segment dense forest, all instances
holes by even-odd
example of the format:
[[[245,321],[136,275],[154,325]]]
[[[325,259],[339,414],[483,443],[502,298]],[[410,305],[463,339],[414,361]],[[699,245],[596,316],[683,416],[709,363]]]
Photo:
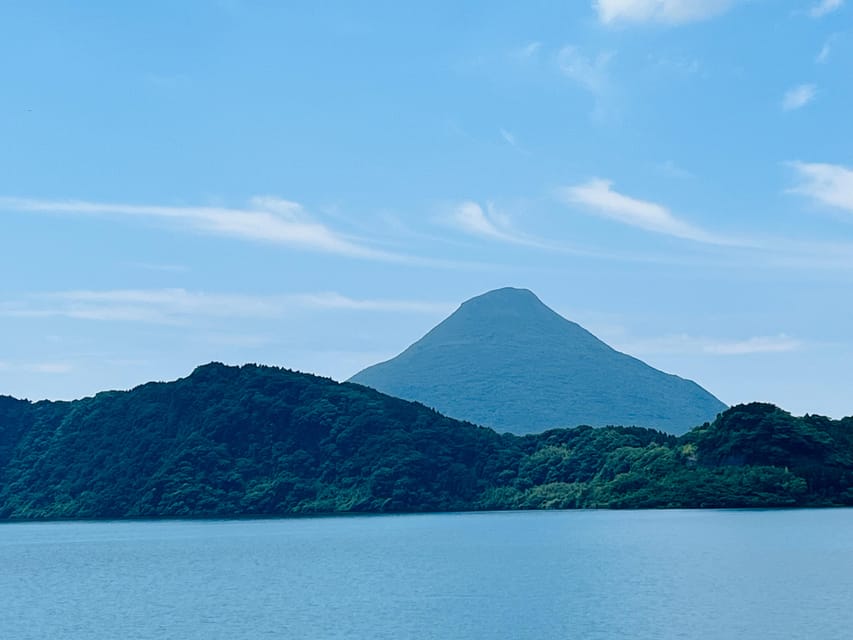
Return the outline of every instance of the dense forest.
[[[557,429],[522,437],[452,420],[424,406],[390,397],[362,386],[270,367],[208,364],[176,382],[147,384],[126,392],[106,392],[74,402],[35,402],[0,397],[0,519],[250,516],[344,512],[403,512],[499,509],[828,506],[853,504],[853,417],[837,421],[819,416],[794,417],[773,405],[756,403],[734,407],[680,437],[644,428],[621,427]]]

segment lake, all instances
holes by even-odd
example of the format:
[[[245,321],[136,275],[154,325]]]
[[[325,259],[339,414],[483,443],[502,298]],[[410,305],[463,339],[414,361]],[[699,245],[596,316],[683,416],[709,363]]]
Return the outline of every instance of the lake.
[[[626,511],[528,512],[220,521],[160,521],[17,523],[0,525],[0,637],[12,639],[100,639],[415,638],[421,639],[676,638],[850,638],[853,628],[853,509],[740,511]]]

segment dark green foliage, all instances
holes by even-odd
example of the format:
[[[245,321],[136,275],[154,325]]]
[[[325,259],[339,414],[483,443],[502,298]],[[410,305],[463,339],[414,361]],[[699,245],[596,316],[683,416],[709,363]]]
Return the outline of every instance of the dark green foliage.
[[[682,437],[636,427],[554,429],[538,435],[515,436],[453,420],[421,405],[389,397],[365,387],[269,367],[210,364],[175,382],[146,384],[129,392],[108,392],[75,402],[28,402],[0,396],[0,519],[178,516],[194,517],[341,512],[396,512],[492,509],[694,507],[751,507],[853,504],[853,419],[834,421],[818,416],[795,417],[770,405],[741,405]]]
[[[7,463],[14,453],[20,439],[29,426],[30,412],[30,403],[24,400],[20,400],[7,396],[0,396],[0,470]]]
[[[350,380],[391,395],[424,403],[450,416],[518,434],[539,432],[545,428],[577,426],[637,425],[680,434],[725,410],[725,405],[697,384],[653,368],[637,359],[616,351],[578,325],[556,314],[528,290],[504,288],[473,298],[397,357],[362,370]]]
[[[783,466],[823,462],[821,457],[833,440],[824,429],[831,423],[827,421],[821,424],[812,419],[806,420],[798,419],[771,404],[753,403],[736,407],[723,414],[712,426],[695,429],[685,440],[698,444],[700,452],[700,460],[709,464],[738,465],[779,465]]]
[[[0,445],[14,451],[0,472],[0,517],[82,517],[226,515],[342,511],[406,511],[466,509],[483,491],[483,469],[491,459],[500,460],[501,436],[487,429],[458,423],[422,406],[388,397],[362,387],[267,367],[247,366],[236,368],[213,364],[198,368],[190,377],[169,384],[151,383],[128,392],[111,392],[71,403],[19,403],[3,417]],[[30,424],[21,437],[18,424]]]

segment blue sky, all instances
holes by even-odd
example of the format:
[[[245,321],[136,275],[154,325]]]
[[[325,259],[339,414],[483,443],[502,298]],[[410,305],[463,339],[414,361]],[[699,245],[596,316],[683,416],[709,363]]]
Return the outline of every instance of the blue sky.
[[[369,364],[393,356],[473,295],[502,286],[530,287],[547,304],[614,346],[669,372],[694,379],[728,403],[768,400],[797,413],[853,414],[853,295],[853,6],[843,0],[616,0],[510,3],[287,3],[241,0],[128,3],[6,2],[0,17],[0,269],[0,392],[33,399],[75,397],[184,375],[206,361],[269,363],[343,379]]]

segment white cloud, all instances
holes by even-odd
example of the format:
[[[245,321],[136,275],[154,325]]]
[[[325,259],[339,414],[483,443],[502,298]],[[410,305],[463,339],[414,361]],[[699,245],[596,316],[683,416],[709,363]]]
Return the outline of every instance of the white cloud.
[[[782,101],[782,108],[787,111],[801,108],[813,101],[816,95],[816,86],[813,84],[802,84],[788,90],[785,94]]]
[[[264,334],[229,333],[225,332],[205,332],[207,333],[195,334],[192,337],[199,342],[230,347],[237,347],[251,349],[256,349],[269,346],[280,342],[280,339],[272,335]]]
[[[611,180],[593,179],[585,183],[557,190],[556,195],[563,203],[573,207],[579,206],[595,215],[648,231],[712,245],[750,250],[726,256],[726,266],[731,267],[734,263],[749,265],[758,260],[762,267],[772,266],[784,268],[847,269],[853,268],[853,244],[842,242],[826,242],[751,233],[732,235],[718,234],[681,219],[661,204],[631,197],[613,190]],[[853,170],[838,166],[798,163],[791,163],[802,177],[801,183],[789,192],[806,195],[822,203],[853,212]]]
[[[683,76],[690,76],[699,73],[702,67],[699,59],[686,57],[663,55],[652,53],[648,55],[648,60],[652,68],[666,72],[673,73]]]
[[[333,309],[367,311],[413,313],[441,313],[453,310],[454,305],[449,303],[392,299],[355,299],[332,292],[323,292],[325,293],[290,295],[288,299],[307,308],[324,309]]]
[[[594,0],[593,6],[597,13],[600,21],[606,24],[621,23],[655,23],[675,25],[707,19],[723,13],[733,4],[735,0]]]
[[[558,190],[558,196],[566,203],[572,205],[581,205],[597,215],[649,231],[704,243],[730,245],[742,244],[731,239],[722,238],[695,226],[676,217],[665,207],[659,204],[626,196],[613,190],[611,181],[595,178],[583,184]]]
[[[513,57],[522,60],[529,60],[536,57],[541,49],[541,43],[537,41],[533,41],[517,49],[512,52]]]
[[[485,209],[475,202],[471,201],[465,201],[456,206],[444,220],[449,224],[471,235],[512,243],[533,246],[538,246],[538,242],[519,234],[513,230],[509,217],[505,214],[498,212],[491,203],[487,203]]]
[[[790,164],[797,173],[800,183],[789,191],[806,196],[822,204],[848,211],[853,213],[853,169],[844,166],[822,163],[812,163],[794,162]]]
[[[819,52],[815,58],[815,62],[819,64],[826,64],[830,59],[833,53],[833,49],[842,37],[842,34],[834,33],[827,38],[824,43]]]
[[[185,226],[196,231],[251,241],[276,244],[296,248],[357,258],[400,262],[414,260],[407,257],[371,248],[345,236],[312,219],[300,204],[273,197],[259,197],[251,199],[249,207],[240,209],[216,207],[137,205],[80,201],[55,201],[31,199],[0,198],[0,209],[12,211],[89,215],[135,216],[168,220]]]
[[[149,271],[180,273],[189,271],[188,267],[184,265],[174,264],[163,264],[140,262],[130,262],[128,266]]]
[[[72,365],[62,362],[47,362],[43,363],[26,364],[21,367],[24,371],[32,373],[49,374],[63,374],[70,373],[73,369]]]
[[[608,67],[615,54],[611,51],[601,52],[594,57],[589,57],[580,52],[577,47],[571,45],[563,47],[558,53],[557,60],[562,73],[594,95],[599,96],[607,91],[610,85]]]
[[[30,295],[25,298],[0,305],[0,316],[15,317],[65,317],[75,319],[99,321],[119,321],[162,324],[184,324],[196,317],[231,318],[281,318],[298,309],[319,310],[346,310],[374,312],[439,314],[452,310],[453,305],[426,301],[385,299],[356,299],[332,292],[274,295],[255,295],[194,292],[181,289],[141,289],[137,290],[87,290],[65,291]]]
[[[504,140],[506,142],[513,147],[517,148],[517,142],[515,136],[511,133],[503,128],[499,128],[499,132],[501,136]]]
[[[499,129],[499,133],[503,141],[520,153],[524,155],[530,155],[530,152],[525,149],[520,145],[516,135],[509,131],[501,127]]]
[[[692,355],[737,356],[759,354],[783,353],[797,350],[802,347],[802,342],[784,334],[773,336],[758,336],[735,340],[730,340],[691,336],[687,334],[672,335],[626,342],[619,342],[620,350],[637,355]]]
[[[844,4],[844,0],[821,0],[809,10],[809,15],[813,18],[820,18],[841,8]]]
[[[781,333],[777,336],[760,336],[738,341],[726,342],[712,342],[704,345],[703,352],[718,355],[743,355],[763,353],[778,353],[794,351],[801,347],[801,342]]]
[[[670,178],[681,179],[689,179],[694,177],[691,172],[671,160],[668,160],[664,162],[655,164],[654,169],[660,174]]]

